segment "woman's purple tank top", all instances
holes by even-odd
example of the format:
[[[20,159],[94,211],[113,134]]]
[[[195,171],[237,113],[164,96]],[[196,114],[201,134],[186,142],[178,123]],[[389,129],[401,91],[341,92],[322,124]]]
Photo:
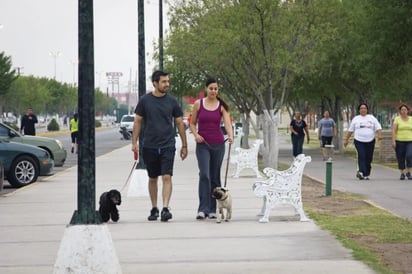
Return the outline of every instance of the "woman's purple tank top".
[[[200,99],[200,106],[198,114],[198,132],[205,140],[209,144],[219,144],[224,143],[224,136],[220,126],[222,116],[221,111],[221,105],[219,100],[218,107],[214,110],[208,110],[204,108],[203,103],[204,99]]]

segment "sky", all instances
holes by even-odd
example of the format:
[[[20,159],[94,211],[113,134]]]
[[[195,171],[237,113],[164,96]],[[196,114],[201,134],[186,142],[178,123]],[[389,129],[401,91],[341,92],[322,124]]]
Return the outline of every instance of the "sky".
[[[13,67],[23,75],[32,75],[38,77],[56,78],[57,81],[72,84],[74,81],[77,85],[78,25],[78,1],[74,0],[0,0],[0,51],[12,58]],[[129,79],[136,80],[138,67],[137,14],[137,0],[94,0],[94,48],[95,70],[95,88],[99,87],[103,91],[111,91],[114,86],[108,83],[107,72],[120,72],[124,75],[120,79],[120,92],[127,92]],[[157,65],[158,61],[153,59],[153,43],[157,41],[159,33],[159,0],[144,0],[145,26],[146,74],[147,81],[146,88],[151,89],[150,77],[153,67]],[[164,37],[166,37],[167,22],[167,5],[163,3],[163,19]]]

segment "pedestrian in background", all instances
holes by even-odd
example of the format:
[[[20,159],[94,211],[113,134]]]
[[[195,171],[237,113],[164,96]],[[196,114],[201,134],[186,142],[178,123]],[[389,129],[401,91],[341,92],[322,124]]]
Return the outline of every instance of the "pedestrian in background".
[[[392,146],[395,150],[398,163],[398,167],[400,171],[400,180],[405,180],[405,177],[410,180],[412,180],[411,172],[412,166],[412,119],[409,115],[410,108],[405,104],[401,104],[398,108],[399,112],[399,116],[395,117],[392,128]]]
[[[69,127],[71,134],[71,153],[74,153],[75,150],[77,155],[78,151],[78,115],[76,112],[73,117],[74,118],[71,118],[69,123]]]
[[[331,148],[327,148],[324,146],[330,145],[328,146],[332,145],[332,140],[334,139],[332,138],[336,136],[336,124],[334,120],[330,117],[330,115],[329,111],[325,111],[323,115],[323,117],[318,123],[318,138],[320,141],[323,157],[323,161],[327,160],[331,158],[331,155],[329,155]]]
[[[381,125],[377,119],[371,114],[367,114],[369,109],[367,103],[361,103],[358,107],[359,115],[355,116],[352,120],[350,124],[346,138],[344,140],[344,146],[346,147],[353,132],[354,134],[354,141],[355,147],[357,151],[357,162],[358,166],[356,176],[358,178],[361,180],[365,179],[368,180],[371,172],[371,163],[372,163],[375,145],[375,133],[379,141],[382,140],[382,130]]]
[[[146,94],[140,98],[135,110],[135,117],[133,129],[132,150],[137,154],[139,150],[139,146],[142,146],[143,158],[149,177],[149,191],[152,207],[148,220],[153,221],[157,220],[159,216],[159,211],[157,203],[158,191],[158,177],[161,176],[163,185],[162,193],[163,203],[163,208],[160,215],[161,221],[165,222],[172,218],[169,206],[172,190],[172,180],[175,152],[175,138],[176,132],[174,127],[174,123],[178,130],[182,143],[180,156],[183,161],[188,155],[186,133],[183,118],[183,112],[178,103],[176,98],[167,93],[170,85],[168,73],[161,71],[155,71],[152,75],[152,82],[154,87],[154,91]],[[136,143],[142,130],[143,132],[143,139],[141,144]]]
[[[222,120],[227,134],[229,143],[233,144],[233,133],[228,104],[219,97],[219,88],[218,81],[212,77],[206,80],[206,97],[195,101],[190,122],[190,129],[196,141],[196,155],[198,163],[199,173],[199,183],[198,187],[199,203],[196,219],[202,220],[207,217],[211,219],[216,218],[216,199],[212,196],[213,188],[221,186],[221,168],[225,152],[225,144],[224,135],[220,125]]]
[[[307,123],[302,119],[301,114],[300,112],[295,112],[294,117],[290,124],[291,137],[293,152],[293,156],[295,157],[298,155],[303,153],[303,146],[305,134],[306,131],[307,141],[309,144],[310,138]]]
[[[21,119],[21,124],[20,131],[25,135],[30,135],[34,136],[36,135],[35,124],[39,122],[38,121],[37,116],[33,113],[33,109],[31,108],[32,107],[28,108],[26,113]]]

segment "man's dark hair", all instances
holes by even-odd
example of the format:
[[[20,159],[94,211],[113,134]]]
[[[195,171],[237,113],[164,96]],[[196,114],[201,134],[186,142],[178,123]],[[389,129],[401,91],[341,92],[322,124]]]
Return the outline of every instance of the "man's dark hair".
[[[158,70],[154,72],[153,71],[152,78],[152,83],[155,82],[159,82],[161,76],[168,76],[168,73],[163,71]]]

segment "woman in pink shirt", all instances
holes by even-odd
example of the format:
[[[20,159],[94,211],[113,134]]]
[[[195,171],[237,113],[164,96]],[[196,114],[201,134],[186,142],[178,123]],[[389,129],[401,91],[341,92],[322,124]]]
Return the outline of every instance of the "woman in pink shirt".
[[[216,218],[216,201],[212,196],[212,192],[215,187],[221,186],[221,167],[225,152],[225,141],[223,133],[220,126],[222,119],[228,136],[229,143],[233,144],[233,134],[229,111],[229,106],[218,96],[219,88],[217,80],[213,78],[209,78],[206,82],[207,97],[199,99],[194,103],[192,115],[190,123],[190,129],[196,141],[196,156],[198,161],[199,173],[199,185],[198,189],[199,197],[199,204],[196,219]]]

